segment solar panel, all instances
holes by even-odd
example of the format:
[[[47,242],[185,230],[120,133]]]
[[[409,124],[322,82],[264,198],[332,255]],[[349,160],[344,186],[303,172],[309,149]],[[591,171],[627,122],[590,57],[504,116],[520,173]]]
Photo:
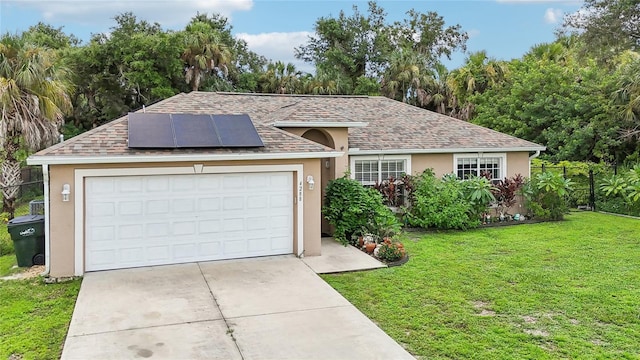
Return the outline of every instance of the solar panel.
[[[223,146],[226,147],[263,147],[264,145],[249,116],[245,114],[240,115],[213,115],[213,119]]]
[[[128,138],[130,148],[216,148],[263,147],[264,145],[249,116],[245,114],[241,115],[174,114],[161,113],[129,113],[128,118],[129,129]]]
[[[176,147],[181,148],[185,147],[189,148],[202,147],[220,147],[221,143],[213,123],[211,115],[206,115],[200,114],[196,115],[188,114],[173,114],[172,117],[175,134],[176,143]]]
[[[128,113],[128,146],[131,148],[171,148],[175,147],[175,143],[170,114],[156,113]]]

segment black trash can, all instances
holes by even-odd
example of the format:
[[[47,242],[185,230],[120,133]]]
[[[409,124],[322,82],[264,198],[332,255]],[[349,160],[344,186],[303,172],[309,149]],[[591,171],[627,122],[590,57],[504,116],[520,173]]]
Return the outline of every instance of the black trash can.
[[[44,255],[45,251],[44,240],[44,215],[28,215],[14,218],[8,222],[7,229],[13,241],[17,262],[19,267],[29,267],[35,265],[40,265],[44,264]]]

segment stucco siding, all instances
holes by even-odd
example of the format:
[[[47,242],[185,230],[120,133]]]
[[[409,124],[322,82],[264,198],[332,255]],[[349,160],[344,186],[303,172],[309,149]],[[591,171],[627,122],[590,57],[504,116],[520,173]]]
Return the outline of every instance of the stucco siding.
[[[348,140],[348,128],[322,128],[324,129],[317,129],[323,131],[326,135],[330,136],[334,144],[334,149],[338,151],[345,151],[345,156],[335,158],[334,173],[332,174],[332,178],[338,178],[343,176],[345,172],[349,170],[349,160],[346,154],[349,147]],[[286,131],[296,135],[301,136],[307,131],[315,128],[299,127],[301,128],[282,128]]]

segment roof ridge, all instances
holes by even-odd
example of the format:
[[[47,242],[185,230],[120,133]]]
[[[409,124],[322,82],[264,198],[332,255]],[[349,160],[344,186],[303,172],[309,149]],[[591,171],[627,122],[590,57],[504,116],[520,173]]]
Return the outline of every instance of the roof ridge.
[[[369,98],[369,95],[334,95],[326,94],[328,95],[320,94],[285,94],[263,93],[255,93],[233,92],[229,92],[217,91],[212,93],[223,95],[235,95],[254,96],[277,97],[295,97],[306,98],[317,97],[326,98],[330,97],[335,98]],[[211,93],[213,92],[197,91],[193,91],[200,93]]]

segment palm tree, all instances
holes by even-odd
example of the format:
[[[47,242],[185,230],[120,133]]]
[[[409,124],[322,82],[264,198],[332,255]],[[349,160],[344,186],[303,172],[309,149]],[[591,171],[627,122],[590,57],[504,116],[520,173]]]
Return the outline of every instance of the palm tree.
[[[621,117],[624,122],[622,133],[622,138],[629,139],[636,137],[640,137],[640,121],[637,120],[640,118],[640,54],[631,51],[627,51],[620,56],[620,63],[618,71],[617,91],[612,95],[620,112]]]
[[[300,89],[302,72],[298,71],[293,63],[288,63],[286,64],[280,61],[274,63],[272,62],[267,65],[267,69],[260,79],[260,87],[262,92],[266,93],[289,94],[297,93]]]
[[[58,138],[58,128],[63,122],[63,114],[71,109],[71,101],[69,95],[71,87],[67,80],[68,72],[56,63],[55,51],[26,43],[19,36],[5,35],[0,40],[0,103],[2,107],[0,117],[0,144],[4,152],[0,169],[1,173],[0,180],[3,196],[3,211],[8,212],[12,218],[15,210],[15,200],[21,180],[20,163],[17,158],[17,153],[23,146],[30,150],[37,150],[53,143]]]
[[[424,107],[430,110],[443,114],[452,116],[455,112],[455,99],[447,81],[448,79],[449,73],[446,67],[442,63],[437,63],[433,66],[431,75],[425,89],[427,96]]]
[[[198,91],[201,81],[205,74],[209,73],[224,74],[225,77],[228,72],[228,66],[232,60],[232,54],[230,50],[223,41],[222,36],[219,31],[211,27],[207,22],[196,21],[189,24],[186,28],[184,34],[184,42],[185,48],[181,58],[186,63],[185,76],[185,81],[190,84],[193,91]]]
[[[448,79],[450,88],[451,88],[460,108],[459,113],[459,118],[466,120],[470,119],[473,106],[469,101],[469,97],[475,94],[482,93],[491,87],[505,80],[508,68],[506,63],[488,57],[486,51],[479,51],[470,54],[465,63],[461,68],[452,71]]]
[[[315,76],[308,75],[304,80],[304,86],[306,93],[310,94],[319,95],[351,94],[352,90],[350,79],[344,76],[334,68],[329,68],[317,67]]]
[[[428,80],[428,72],[425,68],[420,56],[410,49],[406,48],[392,52],[389,61],[389,65],[383,77],[382,85],[382,89],[386,96],[392,98],[400,100],[406,103],[420,103],[421,105],[425,103],[426,93],[424,89]]]

